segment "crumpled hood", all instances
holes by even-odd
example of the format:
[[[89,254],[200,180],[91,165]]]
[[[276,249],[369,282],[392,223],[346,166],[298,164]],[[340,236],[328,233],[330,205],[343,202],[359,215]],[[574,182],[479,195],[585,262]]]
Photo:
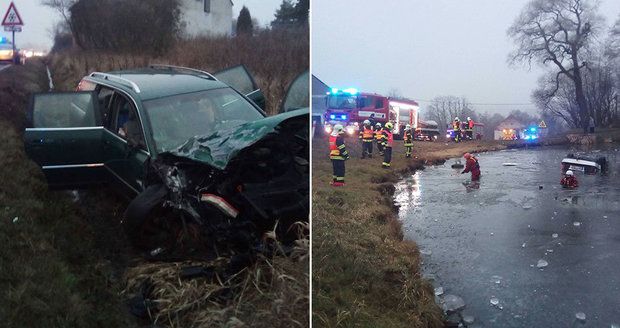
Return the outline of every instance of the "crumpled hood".
[[[221,170],[224,170],[229,162],[238,155],[240,151],[254,144],[268,135],[276,131],[277,127],[286,121],[305,116],[309,119],[309,109],[305,108],[264,118],[256,121],[250,122],[228,129],[218,131],[210,135],[198,136],[191,138],[184,144],[176,149],[169,152],[170,154],[198,161],[209,165]]]

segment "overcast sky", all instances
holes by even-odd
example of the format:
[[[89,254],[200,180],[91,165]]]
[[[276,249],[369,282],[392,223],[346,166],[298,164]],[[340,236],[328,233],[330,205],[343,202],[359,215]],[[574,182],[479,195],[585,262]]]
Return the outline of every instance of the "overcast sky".
[[[335,87],[355,87],[363,91],[386,93],[394,87],[404,96],[418,100],[428,100],[440,95],[466,96],[472,103],[494,104],[499,103],[531,103],[530,95],[542,71],[540,67],[533,67],[529,73],[526,67],[520,66],[512,68],[507,63],[507,57],[513,46],[506,32],[528,0],[499,1],[495,0],[385,0],[378,2],[350,0],[312,0],[312,66],[313,74],[329,85]],[[607,18],[607,24],[611,26],[620,13],[620,0],[601,0],[601,11]],[[513,109],[534,110],[534,105],[502,106],[491,106],[477,105],[476,110],[506,112]],[[421,101],[422,106],[429,104]]]
[[[49,49],[52,44],[52,40],[51,31],[54,25],[60,19],[55,11],[40,5],[40,0],[13,0],[25,24],[22,33],[16,33],[17,45],[23,48],[32,48],[30,47]],[[233,10],[233,19],[237,18],[240,10],[245,5],[249,10],[252,17],[257,19],[261,26],[268,24],[274,19],[274,13],[280,6],[283,0],[233,0],[234,5]],[[2,19],[11,2],[10,0],[0,0],[0,19]],[[9,32],[5,32],[0,27],[0,36],[11,37]]]

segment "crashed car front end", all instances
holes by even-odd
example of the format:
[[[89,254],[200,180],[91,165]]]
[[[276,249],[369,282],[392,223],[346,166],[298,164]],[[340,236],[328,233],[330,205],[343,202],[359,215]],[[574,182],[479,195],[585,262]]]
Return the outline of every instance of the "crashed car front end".
[[[170,211],[167,220],[181,219],[181,223],[177,224],[176,239],[182,230],[187,231],[187,226],[194,226],[200,236],[211,242],[236,240],[232,243],[247,245],[255,241],[265,232],[274,230],[282,241],[296,237],[290,235],[292,224],[298,221],[307,221],[309,210],[309,111],[305,109],[273,116],[209,135],[194,137],[173,151],[162,153],[151,164],[153,174],[150,185],[157,186],[150,191],[152,197],[138,197],[134,202],[149,203],[138,207],[161,207]],[[132,203],[127,210],[130,222],[146,222],[153,211],[144,209],[137,213],[132,212]],[[139,224],[131,224],[133,230],[138,229]],[[141,234],[133,233],[133,238],[141,238]]]

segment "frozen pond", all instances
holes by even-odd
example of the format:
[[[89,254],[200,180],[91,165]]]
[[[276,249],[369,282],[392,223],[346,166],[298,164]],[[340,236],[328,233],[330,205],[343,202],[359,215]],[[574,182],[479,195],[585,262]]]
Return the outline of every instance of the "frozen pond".
[[[613,149],[592,153],[596,157],[607,156],[610,168],[608,176],[586,176],[576,174],[581,186],[576,190],[563,190],[559,184],[561,159],[570,151],[558,148],[543,148],[530,150],[508,151],[479,154],[482,178],[478,189],[464,186],[470,177],[450,167],[454,160],[448,160],[444,166],[431,167],[405,179],[397,185],[395,201],[399,206],[406,238],[415,240],[421,248],[424,274],[433,280],[439,300],[454,294],[464,300],[465,306],[460,315],[463,323],[474,321],[468,327],[613,327],[620,324],[620,152]],[[503,163],[516,163],[505,167]]]

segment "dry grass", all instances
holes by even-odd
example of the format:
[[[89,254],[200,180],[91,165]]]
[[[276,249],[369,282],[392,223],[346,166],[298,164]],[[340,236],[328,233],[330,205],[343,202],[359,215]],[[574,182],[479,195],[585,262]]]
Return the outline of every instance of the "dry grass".
[[[180,41],[167,53],[159,57],[130,54],[72,51],[52,55],[50,61],[54,81],[58,90],[73,90],[82,77],[94,71],[109,71],[145,67],[151,64],[167,64],[190,67],[215,72],[225,68],[242,64],[246,66],[265,95],[268,115],[276,113],[288,87],[294,78],[309,68],[309,45],[307,28],[297,30],[285,30],[265,31],[254,37],[224,38],[202,38]]]
[[[323,327],[443,327],[442,311],[435,303],[431,284],[421,278],[419,250],[413,241],[403,241],[403,235],[392,200],[394,190],[393,183],[399,180],[403,173],[422,168],[426,164],[443,162],[448,157],[460,156],[465,152],[501,149],[506,147],[493,142],[472,142],[446,145],[442,143],[414,142],[414,159],[405,159],[402,145],[396,142],[391,170],[381,169],[381,158],[361,160],[359,141],[350,138],[345,141],[353,158],[346,163],[346,188],[334,188],[329,185],[331,178],[331,164],[328,158],[327,140],[314,139],[313,151],[313,324]]]
[[[215,268],[216,272],[223,272],[231,259],[222,257],[210,262],[189,261],[170,263],[144,263],[128,269],[126,275],[127,283],[126,294],[134,294],[139,291],[144,281],[149,281],[153,287],[153,292],[148,296],[156,307],[149,314],[153,323],[173,327],[307,327],[309,320],[309,281],[308,236],[302,234],[290,256],[277,256],[271,259],[260,255],[257,262],[225,280],[219,275],[214,279],[203,277],[185,280],[180,278],[181,268],[191,266],[207,266]]]

